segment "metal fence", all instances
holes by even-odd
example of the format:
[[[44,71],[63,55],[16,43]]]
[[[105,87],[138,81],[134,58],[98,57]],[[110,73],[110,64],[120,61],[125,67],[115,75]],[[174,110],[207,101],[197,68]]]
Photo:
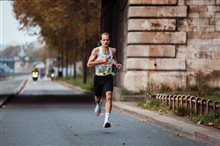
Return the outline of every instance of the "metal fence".
[[[162,103],[163,104],[167,106],[171,109],[175,110],[181,108],[186,108],[188,111],[189,109],[190,114],[205,114],[216,113],[220,114],[220,103],[209,99],[209,100],[203,98],[187,95],[175,95],[159,94],[155,94],[153,97],[160,100]]]

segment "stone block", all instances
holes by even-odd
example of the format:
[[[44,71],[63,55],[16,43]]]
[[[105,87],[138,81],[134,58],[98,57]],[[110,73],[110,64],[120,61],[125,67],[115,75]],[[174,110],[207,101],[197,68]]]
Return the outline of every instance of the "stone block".
[[[214,65],[214,71],[220,71],[220,65],[216,65],[215,67]]]
[[[176,52],[176,48],[175,45],[128,45],[126,50],[127,54],[126,52],[127,57],[175,57]]]
[[[186,5],[191,5],[189,6],[194,5],[215,5],[215,0],[186,0]]]
[[[155,70],[156,59],[151,59],[153,58],[148,59],[144,58],[128,58],[126,61],[126,68],[129,70]]]
[[[160,31],[172,31],[176,30],[176,20],[174,19],[129,19],[128,22],[128,31],[137,31],[144,30],[151,31],[155,30]]]
[[[220,46],[215,45],[217,46],[211,45],[213,46],[209,45],[204,45],[199,47],[196,49],[195,55],[194,53],[195,58],[202,59],[215,59],[215,57],[216,57],[218,56],[214,56],[218,54],[218,47]]]
[[[179,45],[177,48],[177,52],[176,50],[177,54],[176,52],[176,58],[181,59],[186,59],[187,50],[188,50],[187,46],[183,45]]]
[[[129,1],[129,5],[172,5],[173,3],[173,5],[177,4],[177,0],[129,0],[128,3]]]
[[[209,39],[220,38],[220,32],[188,32],[188,39]]]
[[[183,19],[179,20],[177,24],[179,25],[177,25],[178,31],[184,32],[187,32],[191,30],[191,28],[190,28],[188,23],[188,19]],[[189,19],[191,19],[190,17]]]
[[[214,19],[215,18],[219,19],[220,17],[220,12],[216,12],[214,15]]]
[[[202,25],[200,26],[209,25],[209,19],[192,19],[190,23],[191,23],[192,26],[197,26]]]
[[[187,17],[187,6],[159,6],[161,7],[155,6],[130,6],[128,10],[128,18],[132,17],[136,17],[140,18],[140,17],[144,18],[153,17],[160,18],[167,17],[171,18],[182,17]]]
[[[216,5],[220,5],[220,0],[216,0]]]
[[[210,23],[208,24],[213,25],[217,24],[216,23],[216,18],[213,17],[214,15],[210,18]]]
[[[185,5],[185,0],[178,0],[178,5]]]
[[[205,25],[203,26],[199,26],[195,27],[194,31],[201,32],[215,32],[215,25]]]
[[[203,19],[208,18],[210,18],[208,19],[214,18],[215,14],[215,12],[199,12],[199,18]],[[211,24],[210,22],[209,24]]]
[[[123,84],[125,89],[126,89],[129,91],[137,92],[142,91],[146,91],[148,87],[148,85],[150,85],[157,89],[158,89],[157,87],[165,86],[167,87],[174,88],[181,87],[185,87],[186,85],[186,77],[185,72],[153,72],[135,71],[127,71],[124,77],[124,82]]]
[[[216,31],[220,31],[220,20],[216,20],[215,25],[216,23],[215,27]]]
[[[189,11],[190,13],[195,12],[207,12],[208,11],[208,7],[206,5],[200,6],[202,5],[189,5]]]
[[[184,24],[186,25],[179,25],[178,28],[179,31],[192,32],[201,32],[205,33],[210,32],[215,32],[215,25],[195,25],[189,24],[191,25],[188,24]]]
[[[148,72],[144,71],[127,71],[123,77],[124,77],[123,82],[124,88],[129,91],[133,91],[138,92],[142,90],[142,92],[145,88],[146,90],[146,86],[148,82]]]
[[[214,5],[208,5],[207,8],[208,8],[208,12],[219,12],[220,10],[220,6]]]
[[[214,40],[213,38],[213,45],[219,45],[220,43],[219,44],[220,40],[219,38],[215,38]]]
[[[175,70],[184,71],[186,70],[186,60],[184,59],[156,59],[156,70],[172,70],[172,71],[174,70],[177,71]]]
[[[214,31],[216,32],[210,32],[202,33],[201,31],[202,37],[201,38],[207,39],[220,38],[220,32]]]
[[[157,86],[162,87],[160,86],[167,87],[174,89],[179,88],[183,88],[185,87],[187,83],[187,79],[186,74],[185,72],[149,72],[149,80],[148,82],[152,84],[155,84]]]
[[[193,45],[197,46],[204,45],[212,45],[213,43],[213,39],[201,39],[197,38],[199,39],[188,39],[187,44],[189,45],[187,46]]]
[[[201,19],[199,18],[189,18],[187,19],[183,19],[179,21],[178,28],[181,27],[188,27],[192,28],[201,27],[199,26],[204,27],[204,26],[209,27],[210,25],[210,19],[206,18]]]
[[[198,12],[193,12],[189,13],[189,16],[187,17],[192,18],[200,18],[200,13]]]
[[[220,25],[216,25],[215,28],[216,31],[220,31]]]
[[[205,45],[201,44],[195,44],[193,45],[189,45],[187,46],[186,57],[188,59],[218,59],[220,58],[219,49],[219,43],[218,45],[210,44]]]
[[[207,73],[212,72],[214,67],[215,61],[212,59],[198,59],[192,58],[194,59],[188,59],[187,62],[187,71],[190,72],[197,72],[202,71],[203,73]]]
[[[213,58],[216,59],[216,63],[220,66],[220,60],[219,62],[220,58],[220,45],[217,45],[218,49],[218,51],[214,53]]]
[[[127,43],[130,44],[185,44],[186,42],[186,32],[128,32],[128,36]]]
[[[126,68],[129,70],[157,70],[176,71],[185,71],[186,69],[186,60],[184,59],[166,59],[168,58],[162,59],[144,58],[129,58],[127,59]]]

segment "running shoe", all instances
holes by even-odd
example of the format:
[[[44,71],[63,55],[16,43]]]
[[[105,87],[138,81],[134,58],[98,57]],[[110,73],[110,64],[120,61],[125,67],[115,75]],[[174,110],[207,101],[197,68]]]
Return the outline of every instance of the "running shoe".
[[[103,127],[104,128],[110,128],[111,126],[110,122],[104,122]]]
[[[100,116],[101,112],[101,108],[102,102],[101,100],[99,104],[96,104],[95,110],[94,111],[96,116]]]

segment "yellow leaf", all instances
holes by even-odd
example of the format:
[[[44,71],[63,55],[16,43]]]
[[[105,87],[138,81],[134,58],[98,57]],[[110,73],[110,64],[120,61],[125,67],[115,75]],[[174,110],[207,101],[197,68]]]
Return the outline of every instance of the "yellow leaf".
[[[212,122],[208,122],[208,126],[213,126],[215,124]]]

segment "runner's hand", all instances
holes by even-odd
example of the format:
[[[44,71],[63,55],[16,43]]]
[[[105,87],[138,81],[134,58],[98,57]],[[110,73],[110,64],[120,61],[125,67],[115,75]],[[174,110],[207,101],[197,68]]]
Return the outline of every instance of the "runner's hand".
[[[107,56],[106,56],[102,58],[103,63],[104,63],[108,62],[109,57]]]
[[[122,67],[122,64],[116,64],[116,68],[119,69],[123,68]]]

